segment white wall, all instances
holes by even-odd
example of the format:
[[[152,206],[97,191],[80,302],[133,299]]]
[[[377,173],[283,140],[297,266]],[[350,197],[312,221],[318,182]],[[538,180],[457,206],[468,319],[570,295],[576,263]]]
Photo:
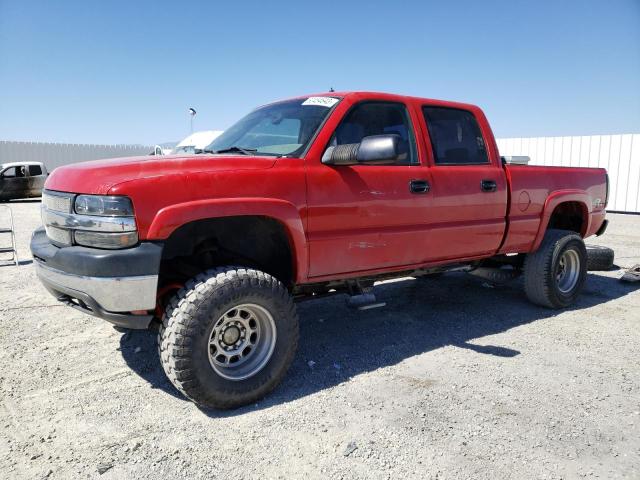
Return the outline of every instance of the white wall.
[[[607,209],[612,211],[635,212],[640,213],[640,134],[623,134],[619,135],[605,135],[561,137],[505,138],[497,139],[500,155],[525,155],[531,157],[531,165],[598,167],[607,168],[610,181],[610,199]]]
[[[0,141],[0,163],[32,161],[39,161],[44,163],[49,171],[59,166],[85,161],[107,158],[146,155],[153,150],[154,147],[138,145],[106,145],[33,142]]]

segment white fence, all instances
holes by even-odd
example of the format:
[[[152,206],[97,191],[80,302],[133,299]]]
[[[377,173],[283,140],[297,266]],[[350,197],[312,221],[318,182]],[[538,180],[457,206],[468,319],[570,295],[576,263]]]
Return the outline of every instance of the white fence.
[[[83,161],[127,156],[146,155],[152,151],[153,147],[140,145],[109,145],[30,142],[0,141],[0,163],[35,161],[43,162],[49,171],[59,166]]]
[[[620,135],[605,135],[558,137],[511,138],[497,139],[500,155],[525,155],[531,158],[530,164],[537,165],[584,167],[602,167],[607,169],[610,181],[610,198],[607,210],[640,213],[640,134],[624,134]]]

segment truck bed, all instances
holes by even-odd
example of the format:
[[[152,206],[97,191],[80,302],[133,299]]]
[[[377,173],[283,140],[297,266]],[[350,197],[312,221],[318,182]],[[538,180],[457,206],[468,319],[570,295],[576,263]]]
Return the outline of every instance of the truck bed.
[[[537,234],[541,229],[546,227],[545,218],[551,216],[553,209],[545,208],[556,196],[570,194],[576,203],[584,202],[587,206],[586,216],[588,220],[582,227],[581,234],[585,237],[592,235],[600,228],[604,219],[607,196],[606,177],[606,170],[601,168],[536,166],[507,164],[505,168],[509,185],[510,199],[509,204],[507,233],[501,249],[501,253],[519,252],[531,250],[539,239]]]

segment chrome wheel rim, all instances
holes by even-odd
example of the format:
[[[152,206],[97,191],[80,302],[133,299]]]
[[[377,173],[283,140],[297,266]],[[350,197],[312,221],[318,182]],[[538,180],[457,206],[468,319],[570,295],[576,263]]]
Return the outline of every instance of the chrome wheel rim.
[[[208,353],[210,364],[216,373],[226,379],[237,381],[243,380],[253,376],[263,368],[272,356],[275,346],[277,334],[275,323],[272,315],[264,307],[254,304],[241,304],[228,310],[216,321],[208,341]]]
[[[558,262],[558,265],[556,271],[556,283],[559,290],[563,293],[569,293],[577,284],[580,272],[580,258],[578,254],[575,250],[565,250],[562,254]]]

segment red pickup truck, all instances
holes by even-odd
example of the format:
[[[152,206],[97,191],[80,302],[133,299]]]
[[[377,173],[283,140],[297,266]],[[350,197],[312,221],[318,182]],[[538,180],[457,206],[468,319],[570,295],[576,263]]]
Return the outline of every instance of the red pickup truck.
[[[361,308],[373,306],[373,282],[390,277],[434,275],[454,269],[480,273],[498,279],[523,275],[526,295],[532,302],[552,309],[570,306],[584,285],[587,267],[583,238],[604,233],[609,180],[604,169],[546,167],[508,164],[500,157],[492,131],[482,111],[474,105],[378,93],[333,92],[277,102],[258,108],[233,125],[204,150],[189,155],[114,159],[76,164],[56,169],[47,179],[42,204],[43,227],[34,232],[31,247],[40,281],[61,301],[124,328],[144,328],[157,324],[160,360],[170,380],[184,395],[203,406],[229,408],[255,401],[273,389],[283,377],[294,356],[299,338],[295,300],[345,292]]]

